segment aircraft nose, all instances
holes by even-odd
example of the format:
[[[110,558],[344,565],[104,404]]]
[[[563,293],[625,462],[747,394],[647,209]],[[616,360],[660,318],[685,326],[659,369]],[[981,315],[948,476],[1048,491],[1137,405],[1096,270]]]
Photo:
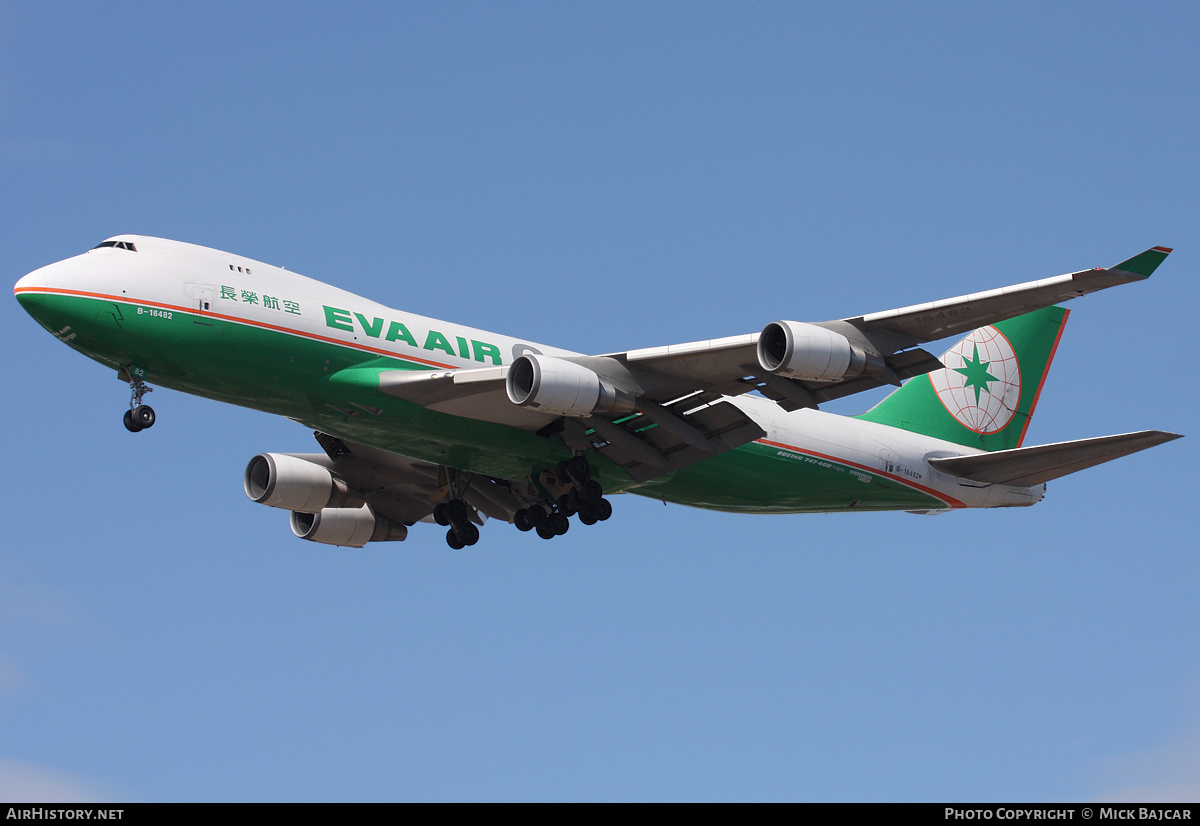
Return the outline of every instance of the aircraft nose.
[[[42,297],[45,289],[50,285],[47,276],[47,271],[54,265],[50,265],[33,271],[18,280],[14,287],[14,293],[17,300],[26,311],[37,318],[37,309],[43,301]]]
[[[81,297],[92,297],[106,293],[112,266],[104,261],[92,259],[85,255],[53,263],[33,271],[20,279],[14,287],[15,296],[23,309],[40,324],[53,331],[79,320],[78,314],[84,309],[77,299]]]
[[[14,291],[19,301],[23,291],[26,291],[47,286],[46,285],[45,271],[48,267],[43,267],[29,273],[17,281],[14,287]]]
[[[111,256],[91,256],[84,254],[46,265],[22,277],[15,285],[14,292],[23,306],[27,306],[27,299],[40,295],[62,294],[69,295],[99,294],[107,291],[112,270]]]

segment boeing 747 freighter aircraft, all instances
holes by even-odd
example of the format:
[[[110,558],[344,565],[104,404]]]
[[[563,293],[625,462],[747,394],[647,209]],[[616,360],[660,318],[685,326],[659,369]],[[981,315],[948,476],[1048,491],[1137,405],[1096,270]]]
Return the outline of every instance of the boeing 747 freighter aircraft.
[[[1155,247],[1119,264],[905,308],[825,322],[773,321],[755,334],[589,356],[392,309],[289,271],[215,249],[144,236],[119,235],[87,252],[29,273],[14,288],[21,305],[60,341],[116,372],[132,389],[124,426],[135,433],[155,424],[147,382],[288,417],[315,429],[320,454],[262,453],[251,459],[243,477],[246,494],[255,502],[291,511],[291,528],[299,538],[358,548],[371,541],[403,540],[416,522],[438,522],[453,549],[474,544],[487,517],[549,539],[567,532],[571,515],[587,526],[611,516],[610,494],[632,493],[698,507],[751,514],[896,509],[928,514],[952,509],[1033,505],[1043,497],[1046,481],[1177,438],[1173,433],[1149,431],[1031,447],[1021,445],[1069,312],[1055,304],[1097,290],[1148,278],[1171,250]],[[819,412],[820,403],[884,385],[899,387],[872,410],[854,418]],[[938,359],[920,345],[966,332],[966,336]]]

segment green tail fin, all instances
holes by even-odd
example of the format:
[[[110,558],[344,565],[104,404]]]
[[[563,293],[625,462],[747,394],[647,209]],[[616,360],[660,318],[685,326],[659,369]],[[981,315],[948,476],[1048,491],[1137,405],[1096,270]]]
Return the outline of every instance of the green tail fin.
[[[1070,311],[1054,306],[977,329],[941,357],[945,368],[912,379],[859,418],[990,451],[1020,447]]]

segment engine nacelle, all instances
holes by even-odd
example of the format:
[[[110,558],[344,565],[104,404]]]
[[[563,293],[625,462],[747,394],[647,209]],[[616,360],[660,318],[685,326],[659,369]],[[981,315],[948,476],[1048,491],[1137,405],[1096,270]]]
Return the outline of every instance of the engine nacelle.
[[[517,358],[509,368],[506,379],[506,389],[510,401],[516,405],[556,415],[580,417],[617,412],[633,412],[635,408],[633,395],[614,387],[589,368],[569,361],[539,354],[526,354]]]
[[[777,321],[767,325],[760,334],[757,346],[757,356],[760,365],[767,371],[791,378],[821,382],[838,381],[866,374],[880,374],[885,366],[882,357],[875,353],[869,353],[851,343],[845,336],[817,325],[791,321]]]
[[[292,532],[299,538],[330,545],[360,547],[371,541],[403,541],[407,535],[407,527],[376,515],[367,504],[356,508],[325,508],[316,513],[292,512],[290,519]]]
[[[339,479],[335,478],[326,467],[301,458],[285,454],[264,453],[256,456],[249,462],[244,475],[244,488],[247,495],[253,501],[273,507],[315,514],[325,508],[355,508],[364,504],[364,499]]]

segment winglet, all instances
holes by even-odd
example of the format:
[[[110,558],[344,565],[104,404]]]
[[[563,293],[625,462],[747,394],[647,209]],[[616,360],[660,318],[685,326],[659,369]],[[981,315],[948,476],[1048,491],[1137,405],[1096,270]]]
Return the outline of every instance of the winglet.
[[[1150,276],[1154,271],[1165,259],[1172,249],[1160,246],[1156,246],[1113,267],[1111,269],[1124,271],[1144,278]]]

